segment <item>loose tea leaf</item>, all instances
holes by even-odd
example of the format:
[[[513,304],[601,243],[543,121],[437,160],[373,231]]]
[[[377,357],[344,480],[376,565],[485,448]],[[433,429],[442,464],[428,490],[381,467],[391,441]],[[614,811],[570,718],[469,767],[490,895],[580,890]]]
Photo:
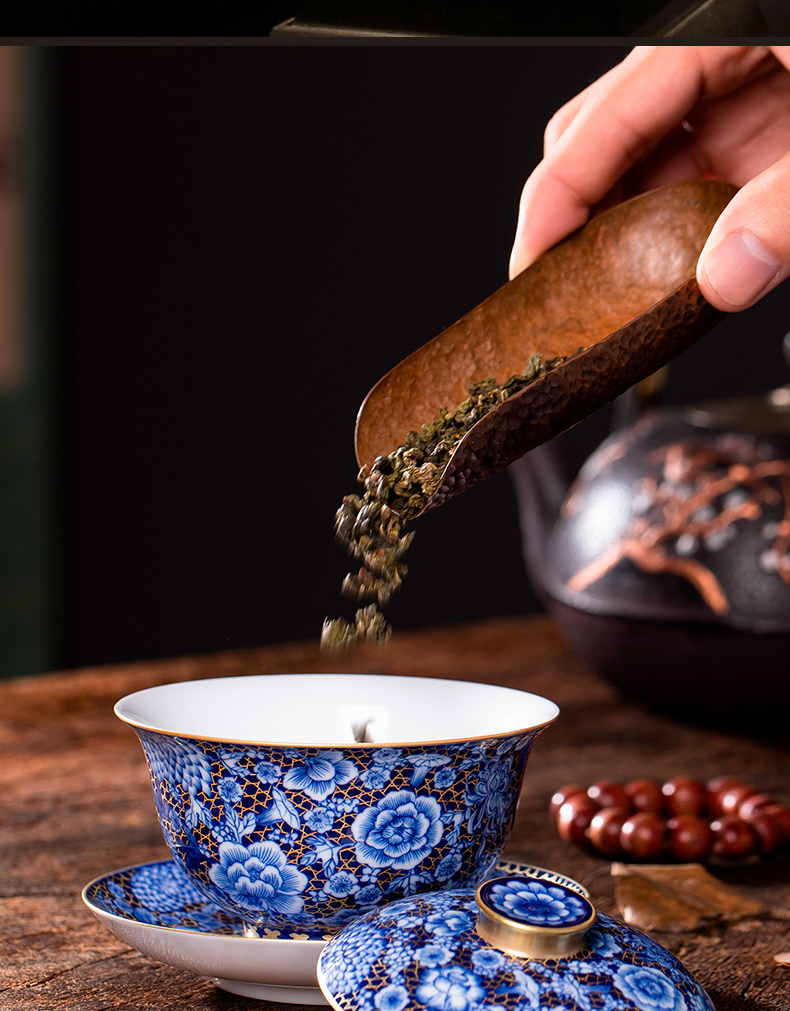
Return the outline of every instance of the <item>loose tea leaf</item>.
[[[358,640],[380,643],[386,642],[392,631],[378,608],[388,605],[393,593],[399,589],[408,570],[403,560],[414,535],[402,532],[406,522],[422,511],[438,487],[441,477],[456,447],[469,429],[493,408],[568,359],[560,356],[543,362],[539,353],[530,356],[522,373],[514,375],[500,386],[492,376],[472,384],[467,398],[452,412],[444,406],[435,420],[423,426],[420,431],[409,431],[403,444],[387,456],[379,456],[370,467],[362,466],[357,479],[365,488],[363,495],[346,495],[335,517],[335,537],[361,565],[358,571],[347,575],[340,590],[345,596],[360,602],[373,599],[375,603],[357,611],[354,623],[339,619],[326,619],[323,628],[320,647],[329,650],[341,649]]]
[[[764,913],[765,909],[761,904],[743,896],[711,875],[699,864],[661,865],[629,865],[615,862],[611,867],[611,875],[616,878],[615,897],[623,918],[629,923],[646,930],[684,931],[697,929],[707,922],[718,919],[735,920]]]
[[[356,641],[365,641],[381,645],[389,639],[392,630],[381,613],[377,610],[376,605],[372,604],[357,611],[354,624],[343,619],[325,620],[321,638],[321,648],[329,650],[337,650],[345,647]]]

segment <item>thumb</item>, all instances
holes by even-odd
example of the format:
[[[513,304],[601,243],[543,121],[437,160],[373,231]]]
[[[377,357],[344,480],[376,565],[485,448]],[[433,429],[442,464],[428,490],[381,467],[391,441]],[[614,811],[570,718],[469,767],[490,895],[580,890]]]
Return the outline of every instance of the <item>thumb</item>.
[[[738,311],[751,306],[790,275],[790,152],[747,183],[735,196],[717,220],[701,253],[697,268],[697,277],[702,295],[715,307],[728,312]]]

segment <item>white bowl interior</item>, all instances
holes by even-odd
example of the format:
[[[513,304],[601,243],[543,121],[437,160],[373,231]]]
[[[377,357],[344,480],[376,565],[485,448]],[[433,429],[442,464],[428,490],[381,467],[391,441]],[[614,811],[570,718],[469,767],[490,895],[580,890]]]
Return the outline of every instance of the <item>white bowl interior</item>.
[[[389,675],[289,674],[230,677],[169,684],[139,691],[121,699],[114,709],[119,718],[135,726],[183,736],[219,740],[285,744],[416,743],[491,737],[545,725],[558,716],[558,706],[543,697],[514,689],[468,682]]]

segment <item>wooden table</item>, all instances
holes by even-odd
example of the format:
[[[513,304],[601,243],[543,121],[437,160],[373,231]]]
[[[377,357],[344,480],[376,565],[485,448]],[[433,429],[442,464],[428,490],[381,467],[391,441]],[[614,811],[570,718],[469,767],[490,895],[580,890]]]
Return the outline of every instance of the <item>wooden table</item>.
[[[0,1008],[7,1011],[67,1008],[84,1011],[118,1008],[190,1011],[293,1008],[232,996],[210,982],[146,958],[113,937],[82,904],[79,891],[87,881],[107,871],[168,856],[159,831],[142,753],[133,732],[114,717],[111,705],[125,693],[158,683],[220,675],[341,670],[473,679],[531,690],[557,701],[562,711],[559,720],[538,740],[529,763],[518,819],[506,856],[559,870],[587,884],[599,909],[617,913],[608,862],[559,841],[545,809],[553,790],[568,782],[589,783],[599,778],[668,777],[682,773],[704,778],[727,771],[790,802],[790,750],[787,739],[760,739],[679,724],[622,700],[610,686],[589,674],[571,657],[549,618],[539,616],[397,634],[385,649],[360,648],[328,662],[313,641],[199,657],[86,669],[0,683]],[[775,915],[687,934],[656,934],[659,940],[678,954],[707,989],[719,1011],[786,1011],[790,1006],[790,968],[777,965],[771,956],[790,949],[790,874],[790,854],[715,872],[727,882],[777,911]]]

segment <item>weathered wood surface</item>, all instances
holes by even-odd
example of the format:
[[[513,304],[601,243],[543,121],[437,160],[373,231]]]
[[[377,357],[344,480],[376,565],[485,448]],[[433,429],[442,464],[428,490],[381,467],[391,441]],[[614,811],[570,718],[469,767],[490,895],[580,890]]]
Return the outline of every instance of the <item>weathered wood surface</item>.
[[[611,687],[585,672],[569,654],[548,618],[533,616],[398,635],[381,651],[361,648],[329,662],[311,642],[199,657],[59,673],[0,684],[0,1007],[5,1011],[50,1011],[61,1007],[82,1011],[116,1008],[198,1011],[288,1008],[229,995],[205,980],[147,959],[115,938],[84,907],[78,894],[87,881],[110,870],[167,856],[155,815],[142,753],[132,731],[113,716],[112,704],[127,692],[158,683],[226,674],[329,671],[398,673],[480,680],[534,691],[554,699],[563,709],[559,720],[540,737],[529,762],[520,811],[507,856],[562,871],[587,884],[599,909],[616,913],[608,862],[561,843],[545,810],[552,791],[564,783],[685,773],[703,778],[727,771],[790,802],[790,739],[749,737],[679,724],[622,700]],[[715,872],[741,891],[770,907],[773,914],[693,934],[655,935],[679,955],[709,991],[719,1011],[786,1011],[790,1006],[790,968],[775,965],[772,955],[790,949],[790,855]]]

